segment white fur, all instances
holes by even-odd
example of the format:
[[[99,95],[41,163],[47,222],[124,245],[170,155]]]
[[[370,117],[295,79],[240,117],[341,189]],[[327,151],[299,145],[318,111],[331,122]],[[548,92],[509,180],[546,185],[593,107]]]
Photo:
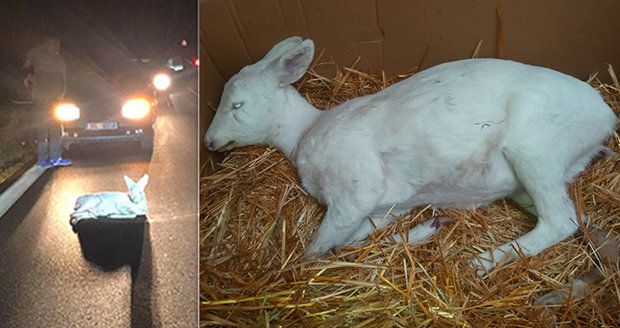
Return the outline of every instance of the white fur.
[[[405,236],[405,241],[411,244],[423,244],[429,242],[440,230],[444,226],[448,223],[455,221],[454,219],[447,217],[433,217],[422,222],[418,224],[408,232]],[[403,240],[399,234],[395,234],[391,236],[395,242],[402,242]]]
[[[129,192],[105,192],[85,195],[78,198],[75,203],[74,211],[70,216],[72,225],[75,225],[79,220],[86,219],[106,218],[113,219],[128,219],[146,215],[147,207],[146,197],[144,191],[148,181],[148,176],[146,173],[137,183],[125,175],[124,178]]]
[[[244,68],[227,82],[217,113],[205,136],[205,143],[211,150],[224,150],[243,145],[258,144],[277,146],[298,169],[304,189],[327,206],[327,212],[306,254],[322,254],[333,248],[361,240],[371,231],[367,218],[377,213],[386,213],[393,205],[396,212],[403,213],[427,203],[439,208],[475,208],[505,197],[514,197],[534,207],[539,217],[538,226],[520,238],[476,257],[472,261],[480,275],[493,268],[499,260],[514,260],[517,247],[526,255],[535,255],[574,233],[577,229],[575,210],[564,185],[584,169],[616,126],[616,117],[597,92],[584,82],[553,70],[499,59],[475,59],[450,62],[430,68],[374,94],[350,100],[328,111],[319,111],[307,102],[290,84],[301,77],[312,59],[314,48],[312,41],[290,38],[273,47],[278,54]],[[394,215],[382,221],[381,228],[394,219]],[[242,107],[233,110],[232,103],[243,103]]]
[[[564,285],[563,288],[552,291],[535,300],[533,304],[538,306],[547,305],[559,305],[564,304],[570,299],[574,300],[578,300],[586,296],[588,292],[587,287],[587,283],[579,279],[575,279],[570,282]]]

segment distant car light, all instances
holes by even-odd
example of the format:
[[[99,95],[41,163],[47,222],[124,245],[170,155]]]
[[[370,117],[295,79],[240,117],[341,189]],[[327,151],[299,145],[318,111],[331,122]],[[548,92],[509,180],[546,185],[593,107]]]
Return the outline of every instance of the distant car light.
[[[80,110],[75,104],[69,103],[62,103],[57,105],[54,109],[54,115],[57,120],[66,122],[75,120],[79,119],[80,115]]]
[[[161,73],[156,75],[155,75],[153,79],[153,84],[156,89],[160,91],[163,91],[167,89],[171,84],[171,79],[167,74]]]
[[[195,57],[197,58],[194,58],[193,63],[194,66],[199,67],[199,58]]]
[[[151,110],[151,106],[148,100],[144,98],[137,98],[126,101],[122,108],[122,116],[129,119],[141,119],[147,116]]]

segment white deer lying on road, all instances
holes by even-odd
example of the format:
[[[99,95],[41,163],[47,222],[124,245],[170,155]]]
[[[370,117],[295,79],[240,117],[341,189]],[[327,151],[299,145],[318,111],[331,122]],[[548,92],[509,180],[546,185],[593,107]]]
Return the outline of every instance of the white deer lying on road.
[[[595,89],[580,80],[549,69],[498,59],[471,59],[442,64],[418,73],[375,94],[349,100],[328,111],[320,111],[307,102],[290,84],[302,77],[314,57],[313,41],[292,37],[279,43],[260,61],[244,68],[227,82],[216,115],[205,136],[205,144],[211,150],[223,151],[239,146],[258,144],[274,146],[280,149],[297,168],[304,188],[327,207],[326,215],[306,251],[306,255],[323,254],[335,248],[364,240],[376,227],[381,229],[399,216],[418,206],[430,204],[438,208],[472,209],[507,196],[539,217],[536,227],[517,239],[474,257],[472,263],[482,276],[502,260],[515,260],[518,249],[528,256],[533,256],[575,233],[578,228],[575,208],[566,190],[566,184],[585,168],[594,156],[605,149],[602,144],[614,130],[617,118]],[[383,218],[393,205],[392,214]]]

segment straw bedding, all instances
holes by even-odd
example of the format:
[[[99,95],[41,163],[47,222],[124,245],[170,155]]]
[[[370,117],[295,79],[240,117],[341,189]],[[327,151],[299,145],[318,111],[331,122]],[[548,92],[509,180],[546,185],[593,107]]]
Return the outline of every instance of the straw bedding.
[[[201,257],[200,261],[201,325],[238,326],[329,327],[478,327],[611,327],[620,325],[620,275],[617,269],[605,270],[605,279],[591,288],[586,298],[571,301],[568,305],[544,308],[532,305],[534,300],[598,264],[593,247],[581,237],[569,238],[536,257],[524,258],[499,267],[486,277],[478,278],[468,264],[468,259],[479,252],[512,240],[534,227],[534,220],[506,201],[497,201],[489,207],[472,211],[419,209],[383,230],[375,232],[361,248],[345,248],[320,260],[306,261],[301,257],[324,213],[324,209],[303,191],[295,170],[278,150],[259,147],[246,147],[231,151],[214,173],[201,178]],[[607,144],[616,154],[597,160],[568,187],[579,211],[587,214],[588,224],[619,235],[620,230],[620,139],[616,131]],[[302,94],[318,108],[328,109],[348,99],[376,92],[406,76],[391,81],[350,68],[339,68],[335,78],[323,77],[311,69],[297,86]],[[404,232],[433,215],[448,215],[456,219],[425,245],[393,244],[386,236],[395,232]],[[614,84],[601,84],[595,77],[590,80],[618,114],[620,110],[620,89],[616,77]]]

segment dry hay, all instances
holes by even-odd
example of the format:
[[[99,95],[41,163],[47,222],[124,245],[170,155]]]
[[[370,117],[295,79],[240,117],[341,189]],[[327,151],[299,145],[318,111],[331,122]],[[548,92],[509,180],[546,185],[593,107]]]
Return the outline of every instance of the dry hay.
[[[492,206],[471,211],[445,210],[435,212],[456,218],[457,222],[444,229],[429,244],[418,246],[391,243],[384,237],[393,232],[405,231],[434,214],[431,208],[416,209],[411,214],[382,231],[375,232],[363,248],[348,248],[318,261],[306,261],[301,257],[325,211],[301,188],[296,172],[279,151],[260,147],[246,147],[230,152],[219,170],[201,179],[201,257],[200,261],[201,325],[242,326],[325,327],[347,326],[356,327],[521,327],[578,326],[591,327],[618,326],[620,321],[620,275],[617,269],[606,271],[604,281],[593,286],[586,297],[564,306],[545,308],[532,306],[533,300],[597,265],[592,247],[581,237],[569,238],[536,257],[520,258],[513,263],[501,265],[488,276],[479,279],[466,262],[475,254],[514,239],[534,227],[534,221],[507,201],[497,201]],[[607,145],[618,154],[596,161],[568,187],[580,212],[587,213],[591,225],[620,234],[620,139],[616,132]],[[329,108],[350,98],[373,93],[394,82],[350,68],[343,68],[334,79],[324,77],[311,70],[297,86],[309,101],[319,108]],[[620,113],[620,94],[617,82],[606,86],[593,77],[589,82],[601,92],[616,112]]]

